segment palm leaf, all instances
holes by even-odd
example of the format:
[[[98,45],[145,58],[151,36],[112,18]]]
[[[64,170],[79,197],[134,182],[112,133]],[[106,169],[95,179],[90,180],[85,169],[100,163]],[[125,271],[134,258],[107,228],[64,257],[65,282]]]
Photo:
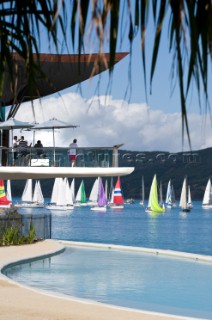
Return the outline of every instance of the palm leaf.
[[[167,3],[167,1],[166,0],[162,0],[160,3],[159,14],[157,24],[154,41],[154,45],[152,59],[151,67],[150,82],[150,87],[152,84],[152,82],[156,64],[157,60],[158,53],[160,41],[162,28],[163,24],[163,20],[164,20]]]

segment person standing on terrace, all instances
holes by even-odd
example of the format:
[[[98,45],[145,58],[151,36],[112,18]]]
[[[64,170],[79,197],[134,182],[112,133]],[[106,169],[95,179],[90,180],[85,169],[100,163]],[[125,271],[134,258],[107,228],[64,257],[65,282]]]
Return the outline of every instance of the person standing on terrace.
[[[26,165],[28,159],[30,154],[30,151],[31,143],[28,147],[28,143],[24,138],[24,136],[21,136],[20,140],[19,138],[19,143],[18,148],[19,146],[19,152],[18,156],[19,156],[21,162],[22,158],[24,158],[24,165]]]
[[[12,152],[13,150],[13,165],[16,165],[16,161],[18,157],[18,151],[17,153],[18,144],[18,140],[17,136],[14,136],[13,141]]]
[[[76,150],[78,147],[77,143],[77,139],[74,139],[72,143],[69,146],[69,154],[71,166],[74,167],[76,164],[76,160],[77,150]]]

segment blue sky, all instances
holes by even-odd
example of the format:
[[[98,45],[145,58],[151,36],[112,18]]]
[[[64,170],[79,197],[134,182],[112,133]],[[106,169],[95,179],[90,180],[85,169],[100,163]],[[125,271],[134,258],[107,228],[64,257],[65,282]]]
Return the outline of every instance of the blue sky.
[[[169,53],[168,42],[168,32],[166,28],[163,32],[158,60],[153,81],[152,94],[149,94],[150,89],[149,85],[151,56],[154,38],[152,21],[150,21],[147,31],[146,42],[147,77],[148,98],[146,101],[139,35],[135,39],[132,50],[131,82],[128,75],[130,56],[126,57],[115,66],[110,96],[106,97],[109,78],[107,71],[100,75],[100,86],[99,97],[97,97],[96,87],[99,79],[99,75],[82,83],[80,92],[76,86],[67,89],[53,96],[42,99],[41,105],[36,107],[38,111],[36,121],[42,122],[56,116],[61,119],[81,126],[74,132],[65,130],[57,133],[56,145],[66,146],[77,136],[80,146],[110,146],[117,143],[124,143],[124,148],[130,150],[146,151],[157,150],[176,152],[189,149],[188,144],[182,145],[181,111],[178,85],[177,81],[174,90],[172,90],[170,72],[173,53]],[[192,149],[196,150],[212,146],[212,136],[210,119],[201,114],[195,87],[190,92],[187,102]],[[17,119],[29,121],[33,121],[31,109],[27,104],[23,104],[16,116]],[[39,137],[46,146],[51,145],[52,138],[41,133]],[[117,51],[129,51],[129,45],[125,40]],[[132,89],[131,96],[125,97],[126,89],[131,85]],[[58,107],[62,111],[58,116]]]

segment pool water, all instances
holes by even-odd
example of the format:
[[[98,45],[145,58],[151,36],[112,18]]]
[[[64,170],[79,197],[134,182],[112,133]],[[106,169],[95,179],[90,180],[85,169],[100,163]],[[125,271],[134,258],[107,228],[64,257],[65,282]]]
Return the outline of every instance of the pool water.
[[[41,289],[76,297],[94,300],[109,304],[126,307],[193,317],[212,318],[211,290],[212,278],[212,264],[189,260],[130,251],[119,251],[111,249],[97,249],[73,248],[67,247],[64,253],[47,259],[21,265],[17,265],[10,268],[5,271],[7,276],[21,283]]]

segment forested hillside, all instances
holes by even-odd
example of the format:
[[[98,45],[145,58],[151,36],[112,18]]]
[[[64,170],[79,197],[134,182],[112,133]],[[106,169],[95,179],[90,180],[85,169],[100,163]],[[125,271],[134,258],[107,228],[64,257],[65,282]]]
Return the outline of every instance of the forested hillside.
[[[123,191],[125,198],[131,198],[139,199],[141,195],[141,181],[143,175],[145,184],[145,196],[148,198],[151,182],[154,174],[157,174],[158,182],[162,181],[163,189],[163,195],[165,196],[167,186],[169,179],[172,179],[176,196],[176,199],[179,199],[183,179],[186,175],[190,186],[193,200],[202,200],[205,187],[208,179],[212,172],[212,148],[202,150],[189,152],[171,153],[159,151],[149,152],[135,152],[123,150],[120,150],[119,159],[119,166],[131,166],[135,167],[135,171],[131,175],[123,177],[121,179]],[[21,196],[25,183],[24,179],[19,181],[12,181],[12,192],[14,196]],[[41,180],[42,189],[45,197],[50,197],[54,180],[52,179]],[[87,197],[89,194],[95,178],[84,178]],[[76,191],[80,183],[81,179],[76,179]],[[107,182],[110,184],[110,177]],[[115,183],[115,177],[113,182]]]

